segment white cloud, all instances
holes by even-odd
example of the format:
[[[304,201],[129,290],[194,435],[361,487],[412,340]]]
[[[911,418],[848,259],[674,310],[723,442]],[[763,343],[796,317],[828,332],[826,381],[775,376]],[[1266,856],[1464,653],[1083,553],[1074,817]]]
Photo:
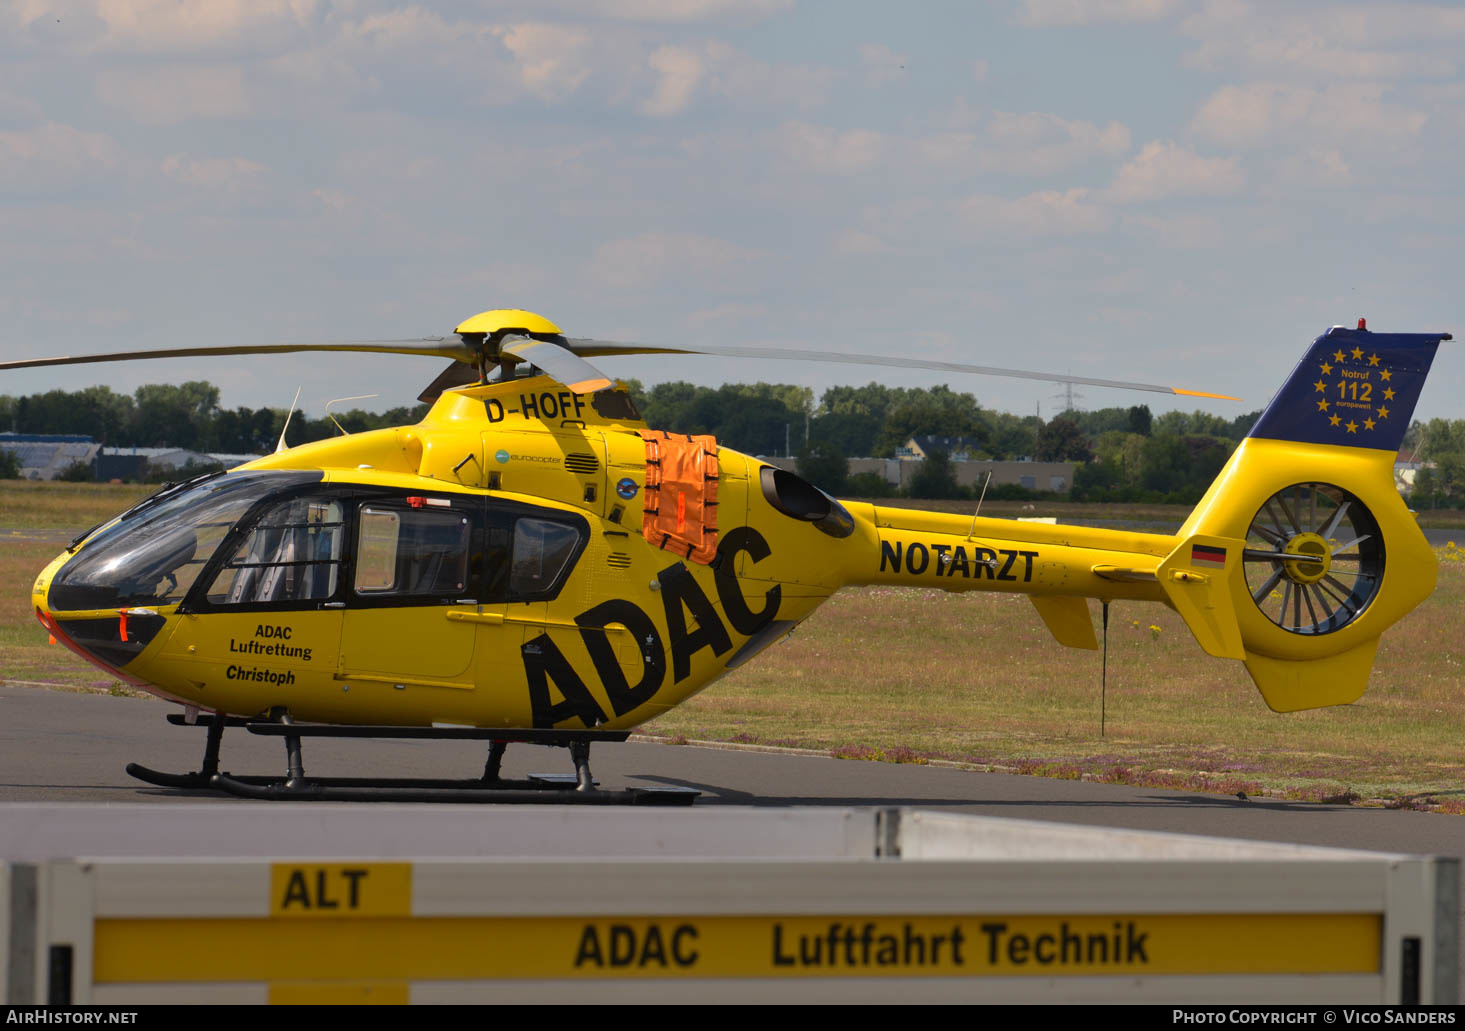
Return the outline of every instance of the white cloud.
[[[1334,3],[1318,6],[1213,0],[1181,24],[1183,32],[1199,41],[1186,62],[1207,69],[1255,68],[1271,75],[1307,76],[1332,81],[1342,78],[1369,79],[1435,77],[1452,75],[1456,66],[1458,46],[1449,46],[1447,41],[1465,38],[1465,8],[1403,3],[1365,5]]]
[[[829,69],[806,65],[774,64],[760,60],[719,41],[711,41],[704,48],[710,63],[709,91],[722,96],[736,103],[785,109],[791,107],[807,110],[820,106],[826,101],[834,80],[834,75]]]
[[[938,167],[965,166],[976,167],[979,150],[979,138],[975,132],[951,131],[922,137],[913,142],[913,152],[920,157],[925,164]]]
[[[105,25],[105,32],[96,45],[97,49],[144,53],[189,52],[220,48],[231,49],[254,46],[282,46],[293,40],[305,41],[304,31],[311,25],[321,5],[314,0],[96,0],[95,13]]]
[[[19,120],[30,122],[41,119],[43,115],[43,108],[34,98],[23,93],[0,89],[0,117],[11,122]]]
[[[309,194],[311,205],[318,211],[334,215],[343,214],[354,209],[359,206],[354,198],[342,191],[325,188],[315,188]]]
[[[651,95],[638,107],[642,114],[654,117],[678,115],[690,109],[699,93],[722,97],[735,103],[763,107],[810,109],[824,103],[833,78],[830,70],[800,65],[775,65],[757,59],[721,41],[711,40],[697,46],[662,45],[650,53],[646,63],[656,75],[656,85]]]
[[[1117,122],[1101,127],[1088,122],[1067,120],[1053,114],[997,112],[986,126],[987,145],[982,149],[981,160],[983,167],[1004,172],[1039,175],[1050,174],[1093,157],[1116,158],[1128,151],[1131,145],[1131,134],[1127,127]]]
[[[592,13],[604,17],[635,21],[684,23],[731,17],[743,20],[762,18],[791,7],[794,0],[587,0],[576,0],[569,8],[584,13]]]
[[[198,158],[185,154],[176,154],[166,157],[159,167],[164,175],[174,181],[188,186],[211,190],[237,191],[255,184],[268,170],[267,166],[255,161],[241,157],[213,158]]]
[[[908,55],[899,53],[882,44],[862,44],[858,49],[859,59],[865,70],[864,75],[866,83],[873,87],[879,87],[902,78]]]
[[[123,67],[105,69],[98,75],[97,88],[100,99],[108,105],[122,110],[140,122],[151,124],[173,124],[195,118],[241,117],[250,112],[242,68],[233,66],[176,65],[142,68]]]
[[[1141,230],[1147,243],[1175,249],[1207,249],[1219,247],[1224,243],[1223,229],[1219,219],[1206,215],[1183,214],[1174,216],[1162,217],[1142,215],[1127,217],[1124,224]]]
[[[1335,141],[1352,139],[1359,140],[1398,139],[1416,136],[1429,118],[1425,113],[1384,101],[1385,87],[1372,83],[1339,83],[1320,89],[1283,83],[1255,83],[1247,85],[1223,87],[1207,99],[1192,121],[1189,130],[1197,137],[1229,146],[1255,146],[1294,141],[1300,135]]]
[[[1035,27],[1088,25],[1105,22],[1139,22],[1159,20],[1169,17],[1180,9],[1180,0],[1022,0],[1018,15],[1019,23]]]
[[[1303,153],[1287,155],[1280,163],[1280,173],[1286,179],[1296,183],[1315,186],[1341,186],[1353,183],[1355,178],[1351,165],[1338,149],[1314,147]]]
[[[1276,66],[1328,78],[1340,77],[1370,79],[1406,77],[1439,77],[1451,75],[1455,66],[1450,57],[1418,53],[1393,53],[1375,50],[1347,49],[1334,46],[1321,35],[1258,39],[1247,47],[1247,57],[1256,64]]]
[[[876,234],[853,228],[848,228],[839,233],[833,241],[832,248],[834,253],[843,256],[865,256],[892,252],[893,247]]]
[[[691,105],[694,95],[706,72],[703,60],[699,55],[685,48],[672,46],[663,46],[652,52],[647,61],[659,79],[652,95],[640,106],[641,113],[654,117],[662,117],[681,114]]]
[[[528,23],[495,30],[516,61],[521,83],[530,94],[551,102],[562,101],[577,91],[589,76],[591,70],[587,60],[591,39],[588,32],[578,27],[541,23]]]
[[[630,290],[672,286],[690,281],[705,282],[717,281],[724,286],[731,280],[744,278],[753,261],[763,256],[758,252],[715,238],[702,235],[670,233],[646,233],[605,243],[597,247],[589,262],[588,275],[598,287],[619,290]]]
[[[801,122],[788,122],[779,129],[781,146],[785,155],[797,165],[820,172],[845,175],[865,169],[881,157],[884,147],[884,140],[880,133],[869,130],[858,129],[841,131],[828,127]]]
[[[1045,190],[1014,199],[990,195],[975,195],[967,198],[958,205],[961,215],[977,230],[1021,237],[1082,235],[1106,231],[1114,224],[1114,216],[1106,207],[1089,202],[1089,189],[1076,188],[1063,192]]]
[[[83,181],[105,177],[122,163],[122,150],[110,136],[83,131],[63,124],[48,123],[35,129],[0,132],[0,188],[24,191],[62,189]]]
[[[1137,156],[1120,168],[1112,184],[1104,193],[1105,198],[1116,203],[1126,203],[1150,200],[1173,196],[1219,195],[1233,193],[1241,189],[1245,180],[1237,158],[1205,158],[1172,142],[1155,141],[1146,145]]]
[[[996,112],[972,129],[957,129],[914,138],[907,145],[907,152],[928,167],[968,175],[981,171],[1032,177],[1052,175],[1088,161],[1113,162],[1131,150],[1131,130],[1117,121],[1101,126],[1090,122],[1068,120],[1054,114]]]
[[[413,6],[363,14],[359,19],[343,21],[329,42],[330,46],[354,45],[358,48],[369,48],[378,53],[397,52],[409,49],[421,50],[426,55],[450,47],[465,36],[478,36],[485,33],[485,26],[463,23],[449,23],[433,11]],[[500,33],[508,30],[500,27]]]
[[[332,21],[329,30],[310,45],[276,55],[250,69],[251,101],[262,110],[291,112],[302,118],[331,116],[351,104],[401,111],[420,111],[426,104],[439,111],[443,104],[502,107],[527,99],[559,98],[569,92],[551,79],[557,55],[554,34],[536,32],[537,23],[498,25],[462,21],[448,22],[432,11],[411,5]]]
[[[4,256],[11,259],[21,258],[27,267],[35,269],[47,264],[74,272],[87,266],[120,258],[131,262],[153,260],[160,256],[158,249],[145,240],[142,231],[143,216],[136,212],[121,213],[109,208],[60,202],[47,204],[30,201],[23,205],[0,206],[0,239],[8,243]],[[60,310],[75,300],[75,289],[48,292],[42,287],[20,293],[27,302]],[[98,283],[95,293],[102,294],[106,287]],[[0,148],[0,168],[4,165],[4,151]],[[54,278],[54,274],[43,272],[43,278]],[[5,283],[13,289],[16,281]],[[22,276],[19,282],[24,283],[28,277]],[[14,357],[24,356],[12,351]]]
[[[697,328],[701,328],[711,325],[724,325],[735,324],[763,318],[768,315],[769,310],[767,306],[761,303],[744,303],[732,302],[717,305],[713,307],[693,312],[687,318],[688,325]]]

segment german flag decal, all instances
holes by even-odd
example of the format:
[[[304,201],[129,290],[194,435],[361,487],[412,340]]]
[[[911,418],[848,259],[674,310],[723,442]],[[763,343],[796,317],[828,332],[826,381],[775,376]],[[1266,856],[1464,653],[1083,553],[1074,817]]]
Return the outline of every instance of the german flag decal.
[[[1191,564],[1197,566],[1201,565],[1221,568],[1225,566],[1227,554],[1226,549],[1196,544],[1192,548]]]

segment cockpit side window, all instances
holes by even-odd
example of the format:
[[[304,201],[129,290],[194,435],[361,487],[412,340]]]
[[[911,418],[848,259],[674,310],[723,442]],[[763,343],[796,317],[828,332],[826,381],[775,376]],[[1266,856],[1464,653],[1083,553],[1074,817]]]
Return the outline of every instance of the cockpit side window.
[[[512,600],[526,600],[552,597],[558,590],[574,558],[578,555],[585,539],[584,531],[561,521],[522,516],[515,522],[513,534],[513,554],[509,582],[509,595]]]
[[[263,513],[230,557],[220,567],[205,595],[210,606],[269,605],[328,601],[336,595],[340,576],[344,536],[343,504],[341,499],[306,495],[282,501]]]

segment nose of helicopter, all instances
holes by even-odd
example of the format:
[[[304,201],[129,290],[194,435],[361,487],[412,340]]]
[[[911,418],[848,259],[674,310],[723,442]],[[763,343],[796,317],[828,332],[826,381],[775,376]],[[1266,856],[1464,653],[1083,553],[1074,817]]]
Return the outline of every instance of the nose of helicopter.
[[[32,586],[31,602],[36,618],[48,634],[51,645],[63,644],[70,650],[94,664],[108,668],[91,651],[79,644],[57,619],[53,612],[49,597],[49,591],[58,573],[72,556],[70,552],[63,552],[38,574]]]
[[[48,597],[48,589],[56,573],[69,557],[67,553],[62,553],[37,575],[32,587],[31,602],[37,618],[44,627],[55,637],[56,629],[54,619],[51,614]]]
[[[64,551],[38,575],[32,585],[31,604],[37,620],[48,633],[51,644],[61,644],[99,668],[136,686],[143,684],[122,670],[146,645],[160,628],[162,620],[156,617],[149,619],[141,613],[135,615],[127,609],[74,611],[53,608],[51,595],[58,573],[74,556]]]

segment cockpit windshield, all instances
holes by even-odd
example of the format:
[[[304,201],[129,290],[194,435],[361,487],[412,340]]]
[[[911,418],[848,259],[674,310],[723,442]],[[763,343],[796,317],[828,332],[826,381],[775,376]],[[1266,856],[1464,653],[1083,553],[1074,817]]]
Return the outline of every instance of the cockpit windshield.
[[[50,590],[49,605],[55,612],[169,604],[182,600],[222,540],[257,502],[269,495],[321,480],[319,472],[240,472],[209,479],[155,503],[97,535],[57,573]]]

